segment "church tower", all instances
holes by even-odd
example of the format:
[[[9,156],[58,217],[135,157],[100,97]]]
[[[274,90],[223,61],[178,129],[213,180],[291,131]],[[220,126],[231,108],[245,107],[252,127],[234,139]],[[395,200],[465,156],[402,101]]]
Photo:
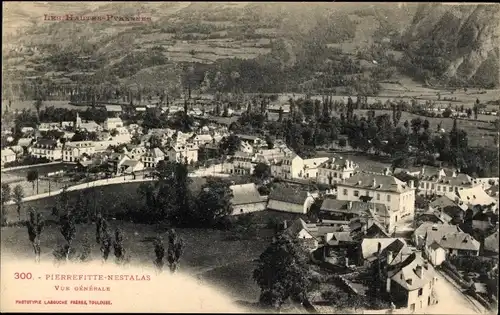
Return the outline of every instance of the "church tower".
[[[74,129],[76,130],[80,128],[82,123],[82,121],[80,117],[78,112],[77,111],[76,118]]]

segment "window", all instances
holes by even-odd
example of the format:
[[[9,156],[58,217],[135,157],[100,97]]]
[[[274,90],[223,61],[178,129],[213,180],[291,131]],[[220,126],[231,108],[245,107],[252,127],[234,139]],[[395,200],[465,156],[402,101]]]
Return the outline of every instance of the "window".
[[[347,189],[344,189],[343,191],[343,195],[346,196],[348,195],[348,193]]]
[[[453,189],[450,185],[449,190],[449,192],[453,192]]]
[[[418,291],[418,295],[419,297],[422,296],[423,292],[423,288],[420,288]]]
[[[359,191],[355,190],[354,192],[354,196],[357,196],[355,197],[359,196]]]
[[[333,177],[337,178],[337,173],[335,173],[337,172],[333,173]]]
[[[429,189],[429,183],[426,183],[426,189]]]
[[[437,189],[438,192],[441,191],[441,186],[439,185],[438,184]]]
[[[431,187],[432,190],[435,189],[435,184],[432,184]]]
[[[415,311],[415,304],[413,303],[410,305],[410,309],[412,312]]]
[[[423,183],[420,183],[420,188],[424,188],[425,187],[425,183],[421,182]]]
[[[391,200],[391,196],[389,195],[387,195],[387,201],[390,202]]]
[[[380,193],[377,193],[377,200],[380,200]]]

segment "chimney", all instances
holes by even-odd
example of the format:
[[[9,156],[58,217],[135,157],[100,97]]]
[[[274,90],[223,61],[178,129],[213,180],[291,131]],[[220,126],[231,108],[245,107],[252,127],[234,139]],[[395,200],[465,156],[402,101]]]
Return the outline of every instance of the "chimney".
[[[425,172],[425,166],[422,166],[421,171],[420,177],[421,176],[423,176]]]
[[[417,275],[421,278],[423,278],[423,270],[422,266],[419,265],[417,266],[415,271]]]
[[[352,208],[352,201],[349,201],[348,204],[348,209],[351,210]]]
[[[349,265],[349,258],[347,257],[345,257],[345,266],[348,267]]]
[[[390,293],[391,285],[391,278],[388,277],[386,281],[386,292],[389,293]]]
[[[393,255],[392,251],[388,251],[387,254],[387,264],[390,264],[391,263],[393,259]]]
[[[382,243],[378,242],[377,253],[378,255],[380,253],[381,249],[381,244]]]
[[[409,187],[412,189],[416,188],[414,186],[414,180],[410,180],[408,183]]]
[[[376,180],[377,179],[373,178],[372,183],[372,187],[375,188],[376,188]]]
[[[283,225],[283,229],[286,230],[287,228],[287,220],[284,220]]]

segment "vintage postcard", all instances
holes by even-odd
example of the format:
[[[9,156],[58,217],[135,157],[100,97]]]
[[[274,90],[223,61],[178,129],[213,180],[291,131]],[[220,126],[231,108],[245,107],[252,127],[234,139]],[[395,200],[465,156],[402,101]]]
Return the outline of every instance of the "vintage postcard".
[[[0,312],[296,313],[367,314],[494,314],[498,310],[500,79],[500,5],[491,3],[220,2],[4,2],[2,6],[1,207],[1,245]]]

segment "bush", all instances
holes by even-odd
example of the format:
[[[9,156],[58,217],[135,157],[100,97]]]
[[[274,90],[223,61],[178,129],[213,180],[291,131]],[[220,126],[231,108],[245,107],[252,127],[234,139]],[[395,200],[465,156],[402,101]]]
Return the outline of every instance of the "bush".
[[[262,196],[266,196],[270,194],[270,190],[269,187],[265,186],[260,186],[258,189],[259,194]]]
[[[452,112],[450,108],[447,108],[443,111],[442,116],[444,118],[449,118],[451,116]]]
[[[282,225],[282,221],[275,217],[272,217],[268,219],[266,224],[266,228],[271,229],[275,229],[275,230],[279,229]]]

